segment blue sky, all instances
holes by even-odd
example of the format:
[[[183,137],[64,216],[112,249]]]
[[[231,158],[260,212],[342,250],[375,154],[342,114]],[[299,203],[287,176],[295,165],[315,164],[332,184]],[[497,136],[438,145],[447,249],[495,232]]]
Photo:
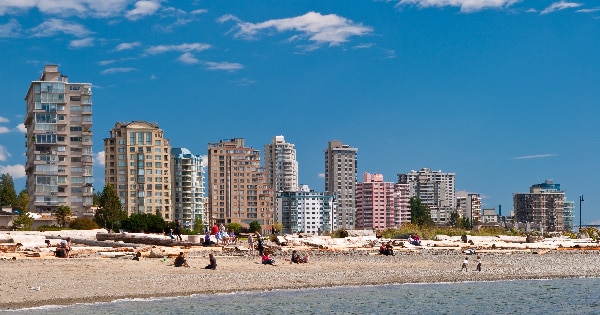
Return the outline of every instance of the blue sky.
[[[579,219],[579,195],[584,195],[583,222],[600,224],[599,166],[600,134],[597,127],[600,110],[600,6],[597,1],[491,0],[307,1],[256,1],[12,0],[0,2],[0,162],[0,172],[12,174],[17,191],[24,187],[24,97],[31,81],[39,78],[45,64],[57,64],[70,81],[93,83],[93,109],[94,151],[102,158],[103,140],[117,121],[143,120],[158,123],[174,147],[184,147],[205,156],[208,143],[236,137],[245,138],[247,145],[260,150],[278,134],[296,145],[301,182],[322,191],[323,153],[329,140],[339,140],[358,149],[359,181],[363,172],[382,173],[386,181],[396,182],[397,174],[426,167],[456,174],[456,189],[482,194],[485,209],[501,206],[505,216],[512,208],[512,193],[527,192],[530,186],[551,178],[565,190],[567,198],[576,202],[576,223]],[[95,186],[103,187],[104,168],[99,162],[95,168]]]

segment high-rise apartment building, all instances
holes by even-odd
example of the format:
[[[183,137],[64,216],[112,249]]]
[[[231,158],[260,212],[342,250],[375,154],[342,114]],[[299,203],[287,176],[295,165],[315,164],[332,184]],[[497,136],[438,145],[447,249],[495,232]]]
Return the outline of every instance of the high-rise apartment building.
[[[296,159],[296,152],[294,144],[285,142],[284,136],[275,136],[271,144],[266,144],[264,147],[264,165],[269,185],[273,187],[275,192],[286,191],[298,191],[298,163]]]
[[[469,220],[470,224],[475,224],[478,222],[482,222],[481,199],[480,194],[474,193],[469,193],[466,191],[457,191],[456,194],[456,207],[457,211],[461,218],[465,218]]]
[[[210,223],[224,224],[233,223],[241,223],[247,226],[253,221],[258,221],[265,230],[270,230],[270,226],[274,223],[274,196],[272,187],[268,183],[265,170],[260,166],[260,151],[245,146],[243,138],[235,138],[228,140],[222,140],[217,143],[209,143],[208,148],[208,182]]]
[[[398,174],[399,179],[399,183],[404,183],[408,184],[410,197],[415,197],[420,199],[422,203],[428,207],[430,211],[431,217],[436,224],[445,224],[449,218],[451,213],[456,210],[455,203],[455,173],[443,173],[441,170],[437,171],[433,171],[428,168],[423,168],[418,171],[412,170],[406,174]]]
[[[209,225],[208,216],[205,212],[204,170],[202,156],[192,154],[190,150],[185,148],[171,148],[171,154],[172,196],[174,219],[187,227],[193,229],[197,221],[205,225]]]
[[[110,132],[110,137],[104,139],[105,161],[105,184],[113,186],[127,214],[142,213],[161,215],[166,221],[174,220],[171,205],[171,172],[170,141],[164,137],[163,130],[156,124],[143,121],[135,121],[133,122],[117,122]]]
[[[364,173],[362,182],[357,183],[356,192],[356,223],[355,227],[358,229],[363,229],[384,230],[390,228],[396,228],[400,226],[401,220],[400,210],[399,193],[396,188],[397,184],[390,182],[384,182],[383,174],[376,174]]]
[[[544,183],[532,185],[529,193],[513,193],[514,209],[514,218],[515,222],[530,224],[532,223],[541,227],[548,231],[560,231],[564,230],[564,224],[565,198],[564,191],[560,191],[560,184],[556,184],[551,180],[546,180]]]
[[[344,144],[340,141],[335,140],[328,143],[328,148],[324,150],[325,160],[325,191],[334,195],[336,199],[336,216],[334,219],[334,229],[355,229],[356,202],[355,195],[357,179],[357,149]]]
[[[69,83],[67,77],[59,73],[57,65],[46,65],[42,74],[38,81],[32,81],[26,96],[26,116],[24,122],[26,129],[26,163],[27,187],[30,200],[28,208],[28,212],[54,212],[60,206],[68,206],[74,215],[91,215],[90,210],[93,203],[93,182],[92,123],[92,85],[88,83]]]
[[[334,196],[324,192],[316,192],[310,189],[308,185],[300,185],[299,190],[295,191],[286,191],[278,192],[276,198],[276,218],[283,226],[282,232],[290,234],[301,232],[319,234],[333,231],[332,221],[334,214]]]

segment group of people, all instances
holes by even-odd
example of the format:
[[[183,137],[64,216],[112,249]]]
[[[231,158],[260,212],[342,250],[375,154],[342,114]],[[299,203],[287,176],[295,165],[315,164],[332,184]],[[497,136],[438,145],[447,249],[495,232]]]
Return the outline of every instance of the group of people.
[[[394,256],[393,245],[391,241],[386,242],[388,243],[381,243],[381,245],[379,249],[379,253],[383,255],[390,256]]]
[[[60,241],[57,245],[55,252],[55,256],[61,258],[68,258],[70,257],[71,249],[71,239],[72,238],[68,237],[67,238]],[[46,243],[49,248],[50,244],[50,243],[48,239]]]
[[[421,244],[421,242],[419,236],[416,234],[410,234],[407,240],[410,244],[417,246],[420,246]]]
[[[168,225],[166,226],[165,231],[165,235],[170,237],[173,240],[183,241],[182,236],[181,227],[178,221],[175,221],[175,227],[173,228]]]
[[[461,270],[468,271],[468,266],[469,262],[468,257],[465,257],[462,264]],[[476,263],[476,269],[477,271],[481,271],[481,256],[477,256]]]

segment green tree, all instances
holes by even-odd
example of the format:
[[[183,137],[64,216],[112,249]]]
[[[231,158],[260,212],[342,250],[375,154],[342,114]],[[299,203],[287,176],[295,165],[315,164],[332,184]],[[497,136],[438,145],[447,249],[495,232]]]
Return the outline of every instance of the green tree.
[[[24,189],[18,194],[15,206],[15,208],[19,209],[20,214],[24,213],[28,213],[29,196],[27,191],[28,190]]]
[[[260,223],[257,221],[252,221],[249,225],[249,232],[253,233],[256,232],[261,232],[262,229]]]
[[[448,225],[451,227],[458,227],[459,221],[461,219],[460,216],[457,211],[453,211],[452,213],[451,211],[450,217],[448,221]]]
[[[471,229],[472,227],[469,219],[467,218],[461,218],[458,223],[458,225],[460,228],[467,229]]]
[[[0,209],[5,206],[9,206],[12,207],[16,204],[17,198],[16,192],[14,186],[14,182],[12,176],[7,173],[6,174],[2,174],[0,182]]]
[[[235,233],[239,233],[241,230],[241,225],[238,223],[233,222],[226,225],[226,229],[227,231],[234,230]]]
[[[70,207],[69,207],[65,205],[62,205],[57,208],[55,214],[58,223],[60,227],[65,227],[67,223],[68,219],[68,218],[72,213]]]
[[[122,221],[122,228],[129,230],[131,232],[137,232],[161,233],[166,229],[167,224],[162,217],[157,215],[144,213],[139,214],[135,213],[126,219]]]
[[[196,218],[195,222],[194,223],[194,228],[192,232],[192,234],[199,234],[204,233],[205,226],[202,221],[202,218]]]
[[[409,202],[410,206],[411,219],[411,223],[413,223],[420,227],[426,226],[430,226],[434,224],[430,214],[430,211],[427,205],[422,204],[421,200],[415,197],[411,197]]]
[[[94,221],[100,226],[105,228],[118,229],[120,226],[122,220],[126,219],[126,213],[122,209],[122,205],[119,198],[116,193],[112,185],[105,185],[103,190],[98,199],[98,204],[99,208],[96,212],[94,216]]]
[[[16,230],[27,231],[31,230],[32,225],[33,223],[33,219],[29,216],[30,215],[26,212],[20,214],[17,218],[13,220],[12,227],[12,228]]]

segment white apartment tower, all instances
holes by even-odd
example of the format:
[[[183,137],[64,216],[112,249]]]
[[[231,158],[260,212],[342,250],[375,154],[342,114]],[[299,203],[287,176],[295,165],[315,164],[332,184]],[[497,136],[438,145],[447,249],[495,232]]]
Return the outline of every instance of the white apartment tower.
[[[469,193],[466,191],[457,191],[456,194],[456,206],[457,211],[461,218],[465,218],[469,220],[470,224],[475,224],[478,222],[482,222],[482,218],[481,199],[480,194],[474,193]]]
[[[163,130],[156,124],[143,121],[125,122],[117,122],[110,132],[110,137],[104,139],[105,161],[105,181],[106,185],[112,185],[119,197],[125,211],[130,215],[136,213],[140,214],[144,213],[160,215],[167,221],[173,221],[173,217],[171,205],[171,172],[170,141],[164,137]]]
[[[298,190],[298,163],[296,159],[296,152],[294,144],[285,142],[284,136],[275,136],[271,144],[266,144],[264,147],[264,162],[268,184],[272,186],[275,192],[286,191],[294,191]]]
[[[30,199],[28,212],[54,212],[60,206],[68,206],[74,215],[91,215],[90,211],[93,201],[93,183],[92,122],[92,85],[88,83],[69,83],[68,78],[60,73],[57,65],[46,65],[42,74],[38,81],[32,81],[25,98],[26,104],[26,116],[24,122],[26,129],[26,162],[27,188]]]
[[[398,174],[399,178],[399,183],[404,183],[408,184],[410,197],[416,197],[420,199],[423,204],[427,206],[430,210],[431,217],[436,224],[444,224],[449,218],[451,213],[456,210],[455,201],[455,173],[445,173],[440,170],[434,172],[428,168],[423,168],[418,171],[412,170],[406,174]]]
[[[283,226],[283,233],[293,234],[299,232],[319,234],[332,231],[332,221],[334,214],[334,196],[324,192],[316,192],[310,189],[308,185],[300,185],[299,190],[278,192],[276,198],[276,218]]]
[[[191,151],[185,148],[172,148],[171,153],[172,195],[174,219],[182,224],[182,225],[193,229],[197,221],[205,225],[209,224],[208,220],[208,215],[205,211],[204,171],[202,155],[193,155]]]
[[[336,216],[334,219],[334,229],[355,229],[356,204],[355,195],[357,180],[357,149],[344,144],[340,141],[335,140],[328,143],[328,148],[324,150],[325,160],[325,191],[335,196],[336,206]]]

